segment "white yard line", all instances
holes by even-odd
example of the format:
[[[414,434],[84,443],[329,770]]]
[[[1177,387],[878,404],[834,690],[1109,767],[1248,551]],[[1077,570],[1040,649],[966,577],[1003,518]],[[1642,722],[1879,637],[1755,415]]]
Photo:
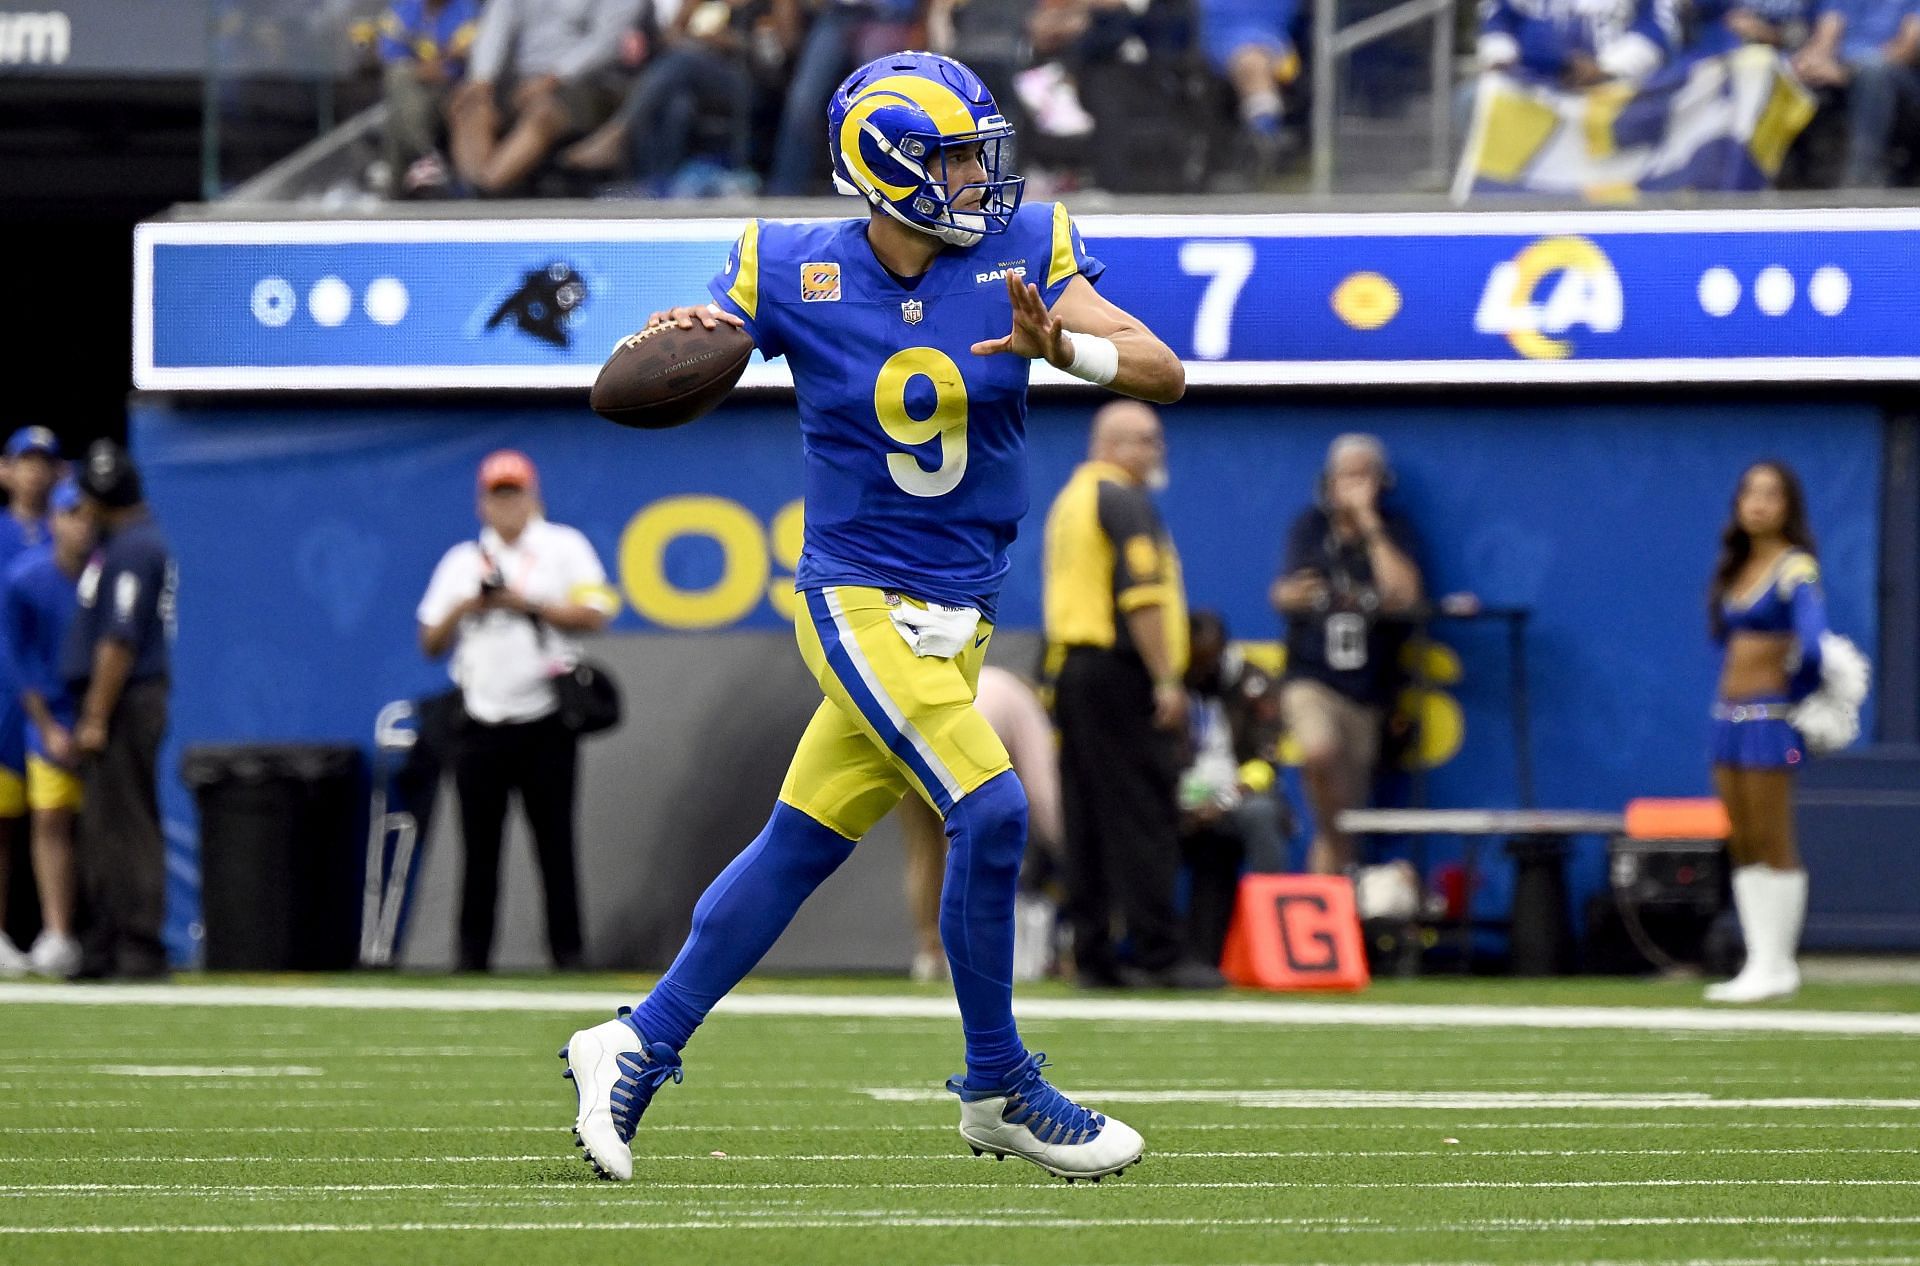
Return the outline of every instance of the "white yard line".
[[[1099,1105],[1108,1102],[1211,1104],[1250,1108],[1329,1110],[1380,1109],[1434,1109],[1457,1110],[1552,1108],[1615,1110],[1735,1109],[1920,1111],[1920,1099],[1830,1098],[1822,1097],[1717,1098],[1703,1093],[1614,1094],[1594,1092],[1538,1093],[1534,1092],[1486,1093],[1366,1091],[1350,1090],[1138,1090],[1115,1088],[1075,1088],[1076,1098]],[[937,1102],[950,1099],[950,1092],[920,1088],[870,1087],[859,1092],[879,1102]]]
[[[1920,1147],[1836,1147],[1668,1148],[1490,1149],[1462,1145],[1440,1144],[1416,1149],[1197,1150],[1168,1148],[1151,1149],[1149,1155],[1178,1159],[1304,1159],[1337,1160],[1380,1158],[1462,1159],[1628,1157],[1738,1157],[1898,1155],[1920,1158]],[[234,1163],[411,1164],[433,1163],[532,1162],[564,1158],[567,1153],[427,1157],[406,1155],[287,1157],[270,1154],[193,1157],[114,1155],[110,1157],[58,1156],[34,1157],[0,1157],[0,1164],[187,1163],[206,1164]],[[945,1162],[974,1160],[965,1150],[934,1153],[894,1153],[890,1152],[774,1154],[642,1151],[640,1159],[648,1161],[777,1163],[794,1162]],[[8,1131],[12,1134],[58,1134],[76,1132],[48,1128]],[[328,1133],[367,1132],[318,1128],[311,1132]],[[538,1127],[541,1133],[558,1134],[557,1126]],[[241,1132],[207,1127],[192,1132]],[[287,1133],[275,1127],[258,1127],[261,1132]],[[948,1126],[932,1127],[950,1133]]]
[[[308,1066],[266,1066],[244,1065],[208,1066],[188,1065],[129,1064],[125,1065],[96,1065],[88,1069],[93,1075],[148,1078],[190,1078],[229,1079],[298,1077],[320,1077],[325,1075],[324,1069]]]
[[[90,1225],[0,1226],[0,1235],[272,1234],[617,1231],[896,1228],[900,1227],[1007,1230],[1007,1212],[978,1216],[904,1216],[896,1209],[877,1209],[795,1217],[780,1216],[720,1219],[496,1222],[220,1223],[112,1226]],[[1486,1232],[1515,1233],[1619,1228],[1740,1226],[1745,1227],[1920,1226],[1920,1216],[1640,1217],[1576,1219],[1492,1219],[1436,1224],[1392,1224],[1361,1219],[1261,1217],[1122,1218],[1038,1217],[1019,1211],[1021,1228],[1069,1229],[1108,1228],[1297,1228],[1323,1231],[1397,1234]]]
[[[1728,1011],[1701,1008],[1508,1006],[1356,1003],[1264,1000],[1070,999],[1025,999],[1015,1005],[1020,1019],[1270,1025],[1466,1028],[1595,1029],[1855,1035],[1920,1035],[1920,1014],[1775,1010]],[[639,1001],[636,995],[579,991],[519,991],[492,989],[386,988],[352,986],[80,985],[0,983],[0,1002],[104,1007],[118,1005],[211,1006],[470,1012],[595,1013]],[[745,993],[728,996],[719,1009],[722,1015],[791,1016],[884,1019],[958,1018],[951,997],[794,995]]]
[[[1166,1123],[1155,1126],[1156,1132],[1340,1131],[1404,1132],[1519,1130],[1542,1130],[1606,1132],[1654,1130],[1698,1130],[1698,1120],[1510,1121],[1448,1122],[1444,1127],[1429,1123],[1325,1121],[1287,1122]],[[8,1135],[237,1134],[387,1134],[548,1133],[566,1124],[563,1120],[523,1125],[478,1125],[462,1122],[443,1125],[337,1126],[250,1125],[246,1126],[0,1126]],[[909,1131],[953,1133],[951,1124],[919,1123],[812,1123],[805,1125],[648,1123],[647,1133],[678,1132],[707,1134],[758,1133],[792,1134],[796,1137],[822,1132],[885,1135]],[[1776,1122],[1714,1122],[1714,1130],[1871,1130],[1912,1132],[1916,1127],[1909,1121],[1832,1121],[1804,1120]],[[147,1104],[79,1100],[65,1106],[116,1107],[151,1107]]]
[[[1152,1190],[1553,1190],[1725,1187],[1860,1187],[1883,1188],[1920,1186],[1920,1179],[1855,1179],[1763,1178],[1755,1179],[1637,1179],[1510,1182],[1486,1181],[1417,1182],[1325,1182],[1277,1180],[1173,1181],[1128,1180],[1126,1186]],[[275,1193],[316,1194],[477,1191],[552,1192],[551,1186],[522,1183],[413,1183],[253,1184],[140,1184],[98,1183],[0,1185],[0,1192],[8,1195],[144,1192],[215,1195]],[[1067,1184],[1030,1185],[1011,1192],[987,1182],[646,1182],[642,1191],[879,1191],[888,1190],[993,1191],[997,1195],[1059,1195],[1074,1199]],[[598,1186],[571,1188],[581,1193],[598,1192]]]
[[[1127,1185],[1151,1189],[1233,1190],[1554,1190],[1755,1187],[1836,1188],[1900,1188],[1920,1186],[1920,1179],[1761,1177],[1757,1178],[1682,1178],[1508,1181],[1490,1180],[1394,1181],[1244,1180],[1197,1181],[1140,1179]],[[175,1191],[217,1193],[288,1192],[511,1191],[552,1193],[550,1188],[520,1183],[421,1182],[349,1184],[0,1184],[0,1192]],[[873,1182],[705,1181],[649,1181],[641,1190],[744,1191],[982,1190],[994,1188],[983,1182],[877,1181]],[[1068,1187],[1049,1184],[1020,1188],[1019,1195],[1068,1191]],[[490,1159],[552,1163],[566,1158],[556,1154],[533,1157],[506,1157]],[[326,1163],[342,1163],[359,1158],[327,1158]],[[577,1192],[594,1191],[598,1188],[580,1187]]]

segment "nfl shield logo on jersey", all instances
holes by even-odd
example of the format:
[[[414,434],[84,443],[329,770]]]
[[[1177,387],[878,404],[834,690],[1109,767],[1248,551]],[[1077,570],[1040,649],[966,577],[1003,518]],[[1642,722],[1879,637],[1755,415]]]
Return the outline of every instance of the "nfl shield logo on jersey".
[[[909,325],[919,324],[922,319],[924,312],[924,303],[916,298],[901,302],[901,311],[904,322]]]

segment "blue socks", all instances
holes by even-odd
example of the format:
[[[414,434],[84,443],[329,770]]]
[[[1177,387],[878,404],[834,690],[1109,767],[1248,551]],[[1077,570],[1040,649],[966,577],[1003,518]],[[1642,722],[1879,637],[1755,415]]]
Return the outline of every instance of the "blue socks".
[[[663,979],[626,1020],[646,1042],[664,1041],[679,1051],[715,1004],[749,973],[784,931],[805,899],[850,855],[856,844],[786,803],[779,802],[763,831],[710,885],[695,907],[691,935]]]
[[[965,1084],[970,1091],[999,1088],[1027,1059],[1012,1014],[1015,892],[1027,835],[1027,797],[1014,772],[1001,773],[958,801],[945,818],[949,849],[939,924],[963,1024],[968,1069]]]
[[[759,835],[709,887],[696,905],[690,937],[660,983],[625,1020],[647,1042],[665,1042],[678,1052],[709,1012],[760,960],[786,928],[805,899],[850,855],[856,844],[782,801]],[[1007,770],[957,801],[944,822],[950,845],[939,923],[963,1024],[970,1090],[998,1089],[1028,1058],[1011,1014],[1015,892],[1027,833],[1027,799],[1016,775]]]

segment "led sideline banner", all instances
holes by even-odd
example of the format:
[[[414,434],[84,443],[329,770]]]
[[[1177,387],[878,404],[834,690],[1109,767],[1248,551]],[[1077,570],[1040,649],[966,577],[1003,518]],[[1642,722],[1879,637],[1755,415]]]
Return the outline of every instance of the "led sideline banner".
[[[1911,260],[1920,257],[1920,209],[1649,211],[1224,216],[1088,215],[1077,220],[1092,251],[1110,265],[1102,292],[1152,325],[1188,364],[1191,385],[1249,385],[1901,380],[1920,374],[1920,292],[1911,283]],[[653,310],[700,299],[741,226],[741,220],[536,220],[147,223],[136,232],[135,383],[150,390],[576,388],[588,385],[605,354]],[[784,364],[753,362],[747,386],[789,386]],[[1043,365],[1035,380],[1072,382]],[[984,263],[981,284],[1000,284]]]
[[[801,548],[802,457],[791,406],[775,398],[734,400],[697,425],[643,434],[599,420],[574,400],[450,401],[421,397],[403,400],[135,401],[129,426],[150,499],[180,562],[180,620],[164,796],[181,879],[194,839],[190,804],[174,774],[186,745],[274,740],[368,743],[383,706],[446,688],[446,665],[421,654],[414,612],[439,557],[476,531],[473,474],[488,451],[513,445],[535,460],[549,512],[592,542],[622,602],[603,659],[649,669],[621,678],[638,747],[625,789],[585,776],[587,822],[599,795],[624,803],[622,822],[669,821],[672,855],[731,847],[752,834],[709,836],[700,801],[730,795],[737,782],[710,768],[665,803],[645,804],[639,786],[710,741],[712,769],[764,761],[770,796],[816,697],[792,638],[792,572]],[[1541,805],[1616,810],[1633,796],[1704,794],[1717,655],[1705,629],[1703,594],[1736,478],[1756,454],[1776,455],[1800,472],[1819,545],[1833,624],[1876,656],[1883,427],[1875,405],[1827,399],[1768,401],[1752,394],[1578,403],[1544,412],[1536,399],[1485,400],[1459,393],[1446,401],[1190,399],[1168,411],[1170,485],[1158,501],[1180,551],[1191,604],[1220,611],[1237,638],[1266,641],[1280,632],[1266,598],[1290,524],[1309,504],[1329,440],[1352,429],[1380,435],[1397,471],[1392,503],[1411,521],[1429,593],[1474,592],[1489,607],[1525,608],[1537,794]],[[1517,796],[1504,624],[1437,622],[1418,707],[1429,804],[1509,806]],[[1034,633],[1042,622],[1042,521],[1084,454],[1094,397],[1042,399],[1028,418],[1029,504],[998,608],[1003,633]],[[584,858],[597,846],[618,890],[636,886],[629,828],[596,845],[586,829]],[[1604,850],[1589,840],[1574,872],[1576,897],[1604,885]],[[799,680],[791,736],[767,712],[778,682]],[[1486,849],[1481,864],[1503,869],[1500,849]],[[764,658],[736,659],[744,637]]]

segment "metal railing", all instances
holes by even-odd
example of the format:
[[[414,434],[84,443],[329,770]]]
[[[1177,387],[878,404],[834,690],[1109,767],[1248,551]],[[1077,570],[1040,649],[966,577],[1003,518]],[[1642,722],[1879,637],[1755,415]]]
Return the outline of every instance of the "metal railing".
[[[1333,193],[1336,114],[1344,69],[1352,52],[1423,22],[1431,23],[1430,63],[1432,76],[1430,158],[1434,171],[1444,172],[1451,162],[1453,64],[1455,53],[1456,0],[1408,0],[1345,27],[1339,25],[1339,0],[1316,0],[1313,17],[1314,91],[1311,106],[1311,189],[1319,197]]]

